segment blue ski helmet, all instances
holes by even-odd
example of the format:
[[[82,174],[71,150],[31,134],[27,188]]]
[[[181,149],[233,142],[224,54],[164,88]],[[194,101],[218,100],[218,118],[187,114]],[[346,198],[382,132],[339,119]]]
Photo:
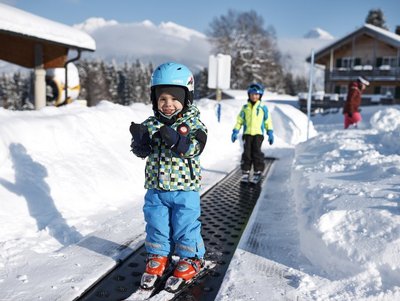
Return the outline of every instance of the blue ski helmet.
[[[260,94],[260,100],[264,92],[264,88],[262,84],[258,83],[252,83],[254,84],[250,84],[247,90],[248,95],[250,98],[250,94]]]
[[[193,102],[194,90],[194,78],[192,73],[185,65],[173,62],[169,62],[162,64],[155,69],[151,77],[150,85],[151,87],[151,100],[153,104],[153,110],[157,111],[157,101],[155,95],[155,86],[178,86],[183,87],[186,93],[185,101],[185,105],[189,105]]]

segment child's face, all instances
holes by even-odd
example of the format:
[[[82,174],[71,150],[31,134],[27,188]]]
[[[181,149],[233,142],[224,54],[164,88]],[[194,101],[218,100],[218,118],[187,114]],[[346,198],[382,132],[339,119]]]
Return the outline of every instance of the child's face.
[[[172,95],[164,92],[159,97],[157,102],[158,104],[158,110],[164,114],[165,115],[170,116],[168,115],[173,115],[175,112],[183,109],[183,106],[179,100]]]
[[[254,102],[258,101],[260,98],[260,94],[250,94],[250,96],[249,96],[251,101]]]

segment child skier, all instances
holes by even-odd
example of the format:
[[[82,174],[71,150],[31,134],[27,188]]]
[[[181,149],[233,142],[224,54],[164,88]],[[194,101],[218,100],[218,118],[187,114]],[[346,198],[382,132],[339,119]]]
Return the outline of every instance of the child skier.
[[[264,88],[261,84],[255,83],[248,86],[248,102],[242,108],[237,117],[237,121],[232,133],[231,138],[232,142],[235,142],[242,126],[244,127],[243,131],[244,149],[242,156],[241,163],[242,175],[241,182],[248,182],[252,165],[254,170],[252,182],[258,183],[261,178],[265,166],[264,159],[264,155],[261,148],[264,138],[264,132],[266,131],[269,144],[272,145],[274,141],[274,136],[273,132],[272,119],[266,105],[261,103],[261,98],[264,92]]]
[[[151,288],[157,279],[165,272],[173,254],[181,257],[172,275],[186,281],[194,277],[201,269],[205,252],[205,246],[201,235],[200,210],[200,197],[199,193],[201,176],[199,157],[205,146],[207,138],[207,130],[204,124],[199,119],[199,110],[193,105],[194,79],[192,74],[186,66],[170,62],[158,66],[153,73],[151,79],[151,99],[153,107],[154,115],[148,118],[141,124],[131,123],[130,130],[132,137],[131,150],[137,156],[143,158],[147,157],[145,172],[145,186],[147,190],[143,210],[146,223],[146,235],[145,246],[148,253],[145,272],[142,278],[142,288]]]
[[[361,105],[362,97],[363,92],[370,83],[365,77],[359,76],[357,80],[350,83],[346,101],[343,106],[344,122],[344,129],[348,129],[350,125],[354,125],[356,129],[358,124],[362,119],[359,107]]]

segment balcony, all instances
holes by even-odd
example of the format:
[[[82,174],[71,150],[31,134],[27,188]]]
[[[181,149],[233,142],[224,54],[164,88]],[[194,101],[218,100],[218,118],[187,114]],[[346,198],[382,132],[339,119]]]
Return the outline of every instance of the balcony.
[[[358,65],[351,68],[342,68],[344,67],[333,69],[331,72],[327,71],[325,75],[325,81],[349,81],[361,75],[365,76],[371,81],[400,81],[400,67],[392,67],[388,65],[383,65],[379,67],[374,67],[370,65]]]
[[[317,112],[323,113],[324,112],[337,112],[341,111],[347,96],[347,94],[325,93],[321,91],[312,94],[311,99],[311,113],[314,114]],[[362,99],[361,106],[380,105],[388,105],[399,104],[400,100],[396,101],[392,95],[384,94],[363,94]],[[307,112],[307,105],[308,93],[304,92],[298,94],[299,102],[299,109],[304,112]]]

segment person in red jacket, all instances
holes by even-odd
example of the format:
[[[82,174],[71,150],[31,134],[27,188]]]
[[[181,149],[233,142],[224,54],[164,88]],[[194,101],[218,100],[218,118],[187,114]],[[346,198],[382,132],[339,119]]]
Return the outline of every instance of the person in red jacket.
[[[344,128],[346,129],[353,124],[357,127],[358,122],[362,120],[359,107],[361,103],[361,97],[362,93],[369,84],[368,80],[361,76],[355,81],[350,83],[346,101],[343,108],[344,120]]]

